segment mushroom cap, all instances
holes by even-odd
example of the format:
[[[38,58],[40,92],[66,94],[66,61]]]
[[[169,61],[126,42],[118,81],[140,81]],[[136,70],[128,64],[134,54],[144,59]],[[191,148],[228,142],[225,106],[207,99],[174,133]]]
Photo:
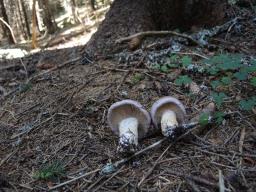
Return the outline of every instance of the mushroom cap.
[[[153,123],[156,128],[160,128],[161,127],[160,125],[162,116],[165,111],[170,110],[175,112],[177,120],[179,124],[182,124],[186,122],[185,118],[186,114],[186,111],[184,106],[179,100],[175,98],[170,96],[166,96],[161,98],[154,103],[151,109],[151,116]]]
[[[151,119],[150,115],[147,110],[145,110],[143,106],[138,102],[133,100],[130,100],[126,99],[128,100],[123,100],[112,104],[108,111],[107,118],[108,123],[110,127],[115,134],[119,135],[119,124],[122,120],[126,118],[133,117],[137,119],[138,121],[138,137],[139,139],[145,137],[149,129],[151,121]]]

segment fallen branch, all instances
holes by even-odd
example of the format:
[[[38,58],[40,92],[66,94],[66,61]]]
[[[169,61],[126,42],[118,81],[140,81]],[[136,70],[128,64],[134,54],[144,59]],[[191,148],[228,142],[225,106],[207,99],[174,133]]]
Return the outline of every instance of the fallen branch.
[[[99,171],[100,171],[100,169],[96,169],[92,171],[84,174],[82,175],[67,181],[49,188],[49,190],[53,190],[68,184],[80,179],[90,175]]]
[[[190,41],[195,44],[200,45],[200,43],[190,36],[185,34],[183,34],[173,31],[147,31],[143,32],[137,33],[136,34],[116,40],[116,43],[122,43],[130,41],[133,39],[139,39],[141,40],[146,37],[151,36],[164,36],[171,35],[180,37],[188,39]]]
[[[52,68],[42,72],[43,73],[40,73],[30,78],[28,81],[31,81],[38,77],[42,76],[46,74],[56,70],[59,69],[60,69],[69,64],[79,61],[81,58],[82,57],[77,57],[73,59],[67,61],[62,64],[56,66]]]
[[[8,23],[2,18],[0,16],[0,21],[7,27],[10,33],[12,42],[15,44],[17,43],[17,42],[12,29]]]

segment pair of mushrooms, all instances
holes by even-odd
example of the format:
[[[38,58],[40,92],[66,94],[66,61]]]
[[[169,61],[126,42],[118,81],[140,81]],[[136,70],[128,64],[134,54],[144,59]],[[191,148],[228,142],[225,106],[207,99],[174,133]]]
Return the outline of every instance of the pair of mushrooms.
[[[186,113],[185,108],[181,102],[175,98],[170,96],[168,97],[164,97],[155,102],[152,107],[150,114],[144,108],[139,102],[132,100],[125,100],[115,103],[109,108],[107,117],[109,125],[113,132],[119,136],[118,152],[132,153],[136,151],[138,144],[138,140],[146,136],[150,130],[151,118],[153,123],[155,131],[161,129],[163,135],[169,138],[174,138],[178,130],[176,130],[177,126],[185,123],[185,117]]]

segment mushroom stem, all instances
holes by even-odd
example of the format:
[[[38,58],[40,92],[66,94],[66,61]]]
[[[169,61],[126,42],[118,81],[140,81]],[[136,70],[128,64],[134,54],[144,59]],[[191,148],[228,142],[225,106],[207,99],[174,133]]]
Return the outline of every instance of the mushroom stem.
[[[167,137],[173,137],[174,135],[174,130],[178,125],[177,119],[176,117],[176,113],[174,111],[169,110],[165,111],[162,115],[161,122],[161,127],[163,135]]]
[[[133,152],[136,150],[138,143],[138,121],[137,119],[133,117],[129,117],[129,118],[124,119],[120,122],[119,127],[119,142],[118,151],[121,152]]]

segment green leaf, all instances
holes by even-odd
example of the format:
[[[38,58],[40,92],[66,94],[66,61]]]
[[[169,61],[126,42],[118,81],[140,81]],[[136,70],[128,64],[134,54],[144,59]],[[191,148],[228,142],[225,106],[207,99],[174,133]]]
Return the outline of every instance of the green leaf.
[[[143,75],[139,73],[134,73],[136,74],[132,77],[131,82],[132,80],[132,84],[136,84],[145,78],[144,77]]]
[[[204,113],[200,115],[199,120],[199,124],[202,126],[206,126],[209,122],[210,115],[208,113]]]
[[[171,55],[170,54],[170,59],[169,57],[170,63],[178,63],[178,59],[179,57],[175,54]]]
[[[221,92],[222,93],[214,93],[213,92],[212,97],[218,108],[220,108],[225,98],[227,98],[227,95],[225,93]]]
[[[179,67],[178,64],[172,63],[167,64],[167,67],[170,68],[178,68]]]
[[[243,110],[249,111],[253,109],[256,105],[256,99],[255,101],[252,97],[252,99],[245,100],[241,100],[239,103],[240,108]]]
[[[214,115],[215,122],[218,124],[221,124],[222,123],[224,119],[225,113],[221,112],[216,112]]]
[[[192,79],[186,75],[182,76],[180,76],[175,80],[175,84],[179,86],[186,85],[192,82]]]
[[[163,65],[160,67],[160,71],[166,73],[169,71],[169,67],[168,69],[167,65]]]
[[[211,74],[212,75],[216,75],[219,71],[219,69],[217,67],[213,66],[208,68],[207,67],[207,72]]]
[[[182,66],[185,67],[187,67],[192,64],[192,58],[188,56],[184,56],[183,58],[182,56],[181,63],[182,61]]]
[[[223,55],[222,60],[223,58],[222,62],[220,62],[217,66],[221,69],[225,71],[226,70],[233,70],[238,69],[241,65],[241,63],[242,55],[238,54],[234,54],[230,55],[226,54],[227,55]]]
[[[250,84],[255,87],[256,87],[256,77],[254,77],[250,80]]]
[[[248,73],[247,72],[239,71],[240,72],[236,72],[233,76],[239,80],[242,80],[240,81],[245,80],[248,78]]]
[[[221,82],[225,85],[230,85],[232,83],[232,79],[229,77],[222,77]]]
[[[161,66],[160,64],[154,64],[152,67],[153,69],[160,70]]]
[[[238,54],[219,54],[221,55],[217,55],[207,60],[202,61],[206,64],[211,65],[211,67],[210,68],[214,66],[216,67],[216,65],[219,69],[224,71],[229,70],[234,70],[239,68],[240,66],[241,68],[241,63],[242,55]]]
[[[217,80],[213,81],[210,83],[213,88],[214,89],[215,89],[222,84],[221,83],[221,82]]]

